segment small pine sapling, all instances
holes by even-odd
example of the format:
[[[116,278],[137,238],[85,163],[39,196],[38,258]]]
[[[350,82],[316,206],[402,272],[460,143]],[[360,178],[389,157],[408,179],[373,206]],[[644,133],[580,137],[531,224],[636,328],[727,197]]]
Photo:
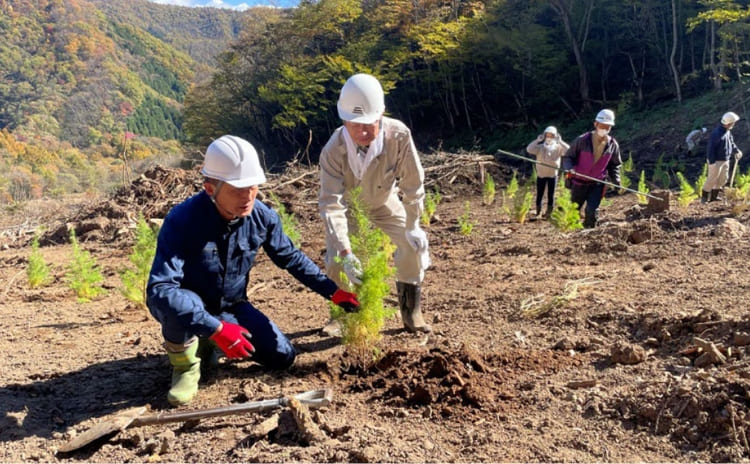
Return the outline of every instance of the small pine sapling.
[[[355,225],[348,231],[353,252],[360,260],[362,267],[362,284],[356,287],[357,298],[360,304],[360,310],[355,313],[346,313],[338,306],[331,304],[331,316],[340,322],[342,329],[342,342],[353,357],[367,369],[376,359],[378,353],[377,344],[386,319],[396,314],[396,308],[386,308],[384,301],[390,292],[389,280],[396,272],[391,263],[391,258],[395,248],[386,234],[372,225],[367,212],[360,199],[361,186],[351,192],[348,206]],[[342,273],[341,280],[346,281],[346,276]]]
[[[513,220],[521,224],[524,223],[533,204],[533,195],[530,186],[530,182],[521,187],[514,197],[513,208],[510,215]]]
[[[66,276],[69,287],[75,292],[79,302],[87,302],[96,297],[102,295],[105,291],[101,285],[104,279],[95,260],[88,251],[81,249],[77,240],[74,229],[70,230],[70,239],[72,246],[72,259],[67,271]]]
[[[495,183],[493,177],[488,173],[485,180],[483,187],[483,204],[490,205],[494,202],[496,193]]]
[[[570,190],[565,188],[557,189],[560,193],[557,199],[557,204],[550,216],[550,222],[561,231],[566,232],[582,229],[583,225],[580,215],[580,209],[577,203],[572,202]]]
[[[735,188],[740,198],[747,199],[750,188],[750,172],[743,174],[739,173],[736,177],[735,182]]]
[[[517,176],[517,171],[514,171],[511,179],[508,185],[503,193],[503,206],[506,211],[506,213],[510,214],[510,209],[509,204],[514,200],[515,196],[519,189],[519,184]]]
[[[734,216],[738,216],[747,210],[750,205],[749,201],[750,185],[750,172],[744,174],[740,173],[735,176],[734,188],[725,188],[725,198],[731,202],[731,211]]]
[[[696,178],[695,186],[694,190],[697,192],[702,192],[704,183],[707,179],[708,167],[708,163],[704,163],[703,166],[701,173],[697,179]]]
[[[146,293],[149,274],[156,250],[158,231],[150,227],[142,215],[141,215],[136,225],[136,234],[134,247],[128,259],[133,267],[121,270],[120,275],[123,285],[120,291],[127,299],[146,311],[147,318],[148,314],[146,303]]]
[[[693,201],[698,198],[694,188],[679,170],[676,174],[679,182],[680,190],[678,198],[678,202],[681,207],[686,207]]]
[[[437,187],[435,187],[434,191],[430,192],[426,192],[424,204],[424,209],[421,216],[421,221],[424,226],[429,226],[436,212],[437,207],[441,201],[442,197]]]
[[[26,270],[29,286],[32,288],[36,288],[44,285],[50,281],[50,273],[49,268],[42,255],[39,248],[39,237],[37,233],[33,239],[31,246],[31,252],[29,256],[27,269]]]
[[[669,188],[671,184],[671,178],[667,169],[667,163],[664,159],[664,153],[662,153],[657,160],[652,177],[652,181],[655,185],[659,185],[663,188]]]
[[[476,224],[471,221],[471,211],[470,204],[467,200],[464,206],[464,211],[462,215],[458,217],[459,230],[461,234],[465,236],[469,236],[472,232]]]
[[[288,212],[286,208],[277,195],[272,192],[269,192],[269,197],[274,206],[274,208],[279,215],[284,233],[290,238],[295,247],[299,248],[301,241],[301,234],[299,231],[299,227],[297,219],[292,213]]]
[[[638,186],[638,192],[641,193],[637,195],[638,199],[638,203],[643,204],[647,204],[648,200],[647,195],[650,191],[646,183],[645,172],[644,170],[641,170]]]
[[[621,188],[619,192],[620,194],[624,194],[626,188],[630,188],[632,182],[628,174],[634,171],[634,162],[631,154],[626,161],[622,162],[621,173]]]

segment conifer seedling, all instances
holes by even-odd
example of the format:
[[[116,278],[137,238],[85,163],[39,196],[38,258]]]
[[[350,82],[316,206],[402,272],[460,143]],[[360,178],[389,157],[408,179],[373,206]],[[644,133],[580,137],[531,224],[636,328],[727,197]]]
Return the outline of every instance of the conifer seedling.
[[[708,164],[704,162],[703,167],[701,173],[697,179],[696,180],[694,190],[697,192],[701,192],[703,188],[703,186],[707,178],[708,168]]]
[[[550,222],[561,231],[566,232],[582,229],[583,226],[580,215],[580,209],[577,203],[572,202],[570,190],[565,188],[559,188],[560,193],[557,199],[557,204],[550,217]]]
[[[295,247],[299,248],[301,244],[301,234],[299,231],[299,227],[297,219],[292,213],[288,212],[286,208],[277,195],[272,192],[269,192],[269,196],[280,218],[283,231],[291,240]]]
[[[32,240],[31,252],[29,256],[27,270],[27,276],[30,288],[34,288],[42,286],[49,282],[50,278],[50,273],[49,268],[42,255],[39,248],[39,237],[37,233]]]
[[[67,271],[66,276],[69,286],[75,293],[80,302],[89,302],[94,298],[103,294],[105,291],[101,285],[104,280],[98,265],[95,260],[88,251],[81,249],[76,237],[75,230],[71,228],[70,235],[70,240],[73,248],[72,259]]]
[[[331,313],[333,318],[339,320],[342,328],[342,342],[356,361],[366,368],[376,361],[379,354],[377,346],[380,339],[380,333],[387,318],[395,315],[397,309],[385,307],[385,299],[390,293],[390,280],[395,273],[391,260],[395,248],[386,234],[373,226],[369,218],[369,214],[360,200],[361,188],[359,187],[350,192],[348,205],[354,224],[350,227],[349,234],[353,253],[358,257],[362,265],[362,284],[353,289],[360,303],[360,310],[355,313],[346,313],[338,306],[331,304]],[[346,282],[346,276],[342,273],[341,280]]]
[[[486,177],[485,181],[483,185],[483,203],[486,205],[490,205],[494,202],[496,193],[495,184],[493,177],[488,173]]]
[[[648,197],[644,194],[648,194],[650,191],[646,183],[645,174],[645,170],[641,170],[638,186],[638,192],[641,193],[637,195],[639,204],[648,204]]]
[[[124,287],[119,290],[127,299],[146,311],[146,315],[148,318],[148,312],[146,304],[146,294],[148,279],[156,250],[158,231],[150,227],[141,214],[136,225],[136,234],[134,247],[128,259],[133,267],[121,270],[120,275]]]
[[[465,236],[469,236],[472,232],[476,224],[471,221],[471,211],[470,204],[467,200],[464,205],[464,211],[462,215],[458,217],[459,230],[461,234]]]
[[[424,209],[421,216],[421,223],[426,226],[429,226],[436,212],[437,207],[441,201],[442,197],[436,185],[434,191],[430,192],[426,192],[425,196],[424,205]]]
[[[683,207],[687,207],[691,202],[698,198],[698,196],[695,190],[682,173],[678,171],[676,175],[679,181],[680,189],[678,200],[679,205]]]

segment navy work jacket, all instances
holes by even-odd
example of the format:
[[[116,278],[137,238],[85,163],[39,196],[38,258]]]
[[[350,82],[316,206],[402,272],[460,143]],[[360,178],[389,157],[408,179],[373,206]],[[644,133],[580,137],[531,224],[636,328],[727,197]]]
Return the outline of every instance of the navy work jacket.
[[[220,322],[215,316],[229,309],[238,302],[246,301],[249,275],[259,249],[263,248],[274,264],[286,270],[302,283],[329,300],[337,287],[310,258],[294,246],[283,230],[278,214],[256,199],[251,215],[229,222],[222,218],[207,193],[203,191],[175,206],[166,217],[159,233],[156,252],[147,287],[148,305],[152,312],[171,311],[188,331],[202,337],[207,337],[214,333]]]
[[[709,164],[713,164],[719,161],[729,161],[733,152],[737,150],[731,131],[720,124],[711,132],[709,139],[707,151],[707,159]]]

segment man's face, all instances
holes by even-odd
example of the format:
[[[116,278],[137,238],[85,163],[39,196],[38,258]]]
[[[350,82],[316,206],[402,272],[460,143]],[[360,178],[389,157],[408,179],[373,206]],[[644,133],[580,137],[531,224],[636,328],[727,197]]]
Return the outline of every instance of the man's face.
[[[612,126],[610,125],[594,121],[594,127],[599,130],[603,130],[607,132],[608,134],[611,129]]]
[[[367,146],[371,144],[379,134],[380,128],[380,120],[379,120],[371,124],[367,124],[355,123],[347,121],[344,121],[344,125],[355,144],[362,146]]]
[[[217,192],[217,186],[212,183],[204,183],[204,188],[209,195],[214,197],[214,201],[220,214],[224,219],[231,220],[237,217],[245,217],[250,215],[254,206],[254,202],[259,190],[258,186],[254,186],[243,188],[237,188],[225,183],[221,184]]]

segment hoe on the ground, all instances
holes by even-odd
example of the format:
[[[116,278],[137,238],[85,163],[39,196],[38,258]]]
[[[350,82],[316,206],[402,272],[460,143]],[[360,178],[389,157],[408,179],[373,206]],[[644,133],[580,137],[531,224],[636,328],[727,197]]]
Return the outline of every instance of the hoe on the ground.
[[[289,405],[290,398],[283,397],[275,399],[242,403],[223,407],[175,412],[166,412],[151,414],[146,414],[148,408],[144,406],[132,408],[121,412],[101,421],[59,448],[57,453],[69,453],[79,449],[107,435],[113,435],[129,427],[133,427],[169,423],[182,422],[212,417],[244,414],[250,412],[259,412],[276,409]],[[299,402],[310,408],[318,408],[328,405],[332,400],[332,390],[328,388],[308,391],[294,396]]]

